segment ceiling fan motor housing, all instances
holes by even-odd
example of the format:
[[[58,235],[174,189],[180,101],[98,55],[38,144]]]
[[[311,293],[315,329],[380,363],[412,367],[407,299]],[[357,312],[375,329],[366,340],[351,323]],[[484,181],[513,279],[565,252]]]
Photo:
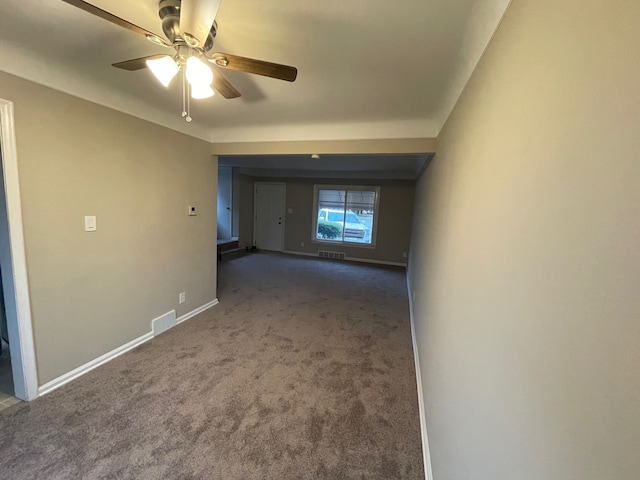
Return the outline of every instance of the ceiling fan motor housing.
[[[181,44],[187,44],[180,31],[180,14],[181,0],[161,0],[159,3],[159,16],[162,21],[162,28],[165,35],[172,45]],[[214,21],[205,43],[201,48],[203,52],[207,52],[213,48],[214,39],[217,33],[217,23]]]

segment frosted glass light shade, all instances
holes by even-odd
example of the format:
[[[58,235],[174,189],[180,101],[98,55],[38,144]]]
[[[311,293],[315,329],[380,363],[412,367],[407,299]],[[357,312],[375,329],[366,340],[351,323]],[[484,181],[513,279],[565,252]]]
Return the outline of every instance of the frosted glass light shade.
[[[209,67],[206,64],[196,57],[191,57],[187,58],[186,67],[186,76],[187,80],[193,87],[200,88],[208,87],[213,81],[213,73]]]
[[[179,71],[179,67],[171,56],[164,56],[159,58],[146,60],[147,66],[164,87],[168,87],[170,83]]]
[[[194,99],[201,99],[208,98],[214,95],[213,89],[208,85],[195,85],[191,84],[191,97]]]

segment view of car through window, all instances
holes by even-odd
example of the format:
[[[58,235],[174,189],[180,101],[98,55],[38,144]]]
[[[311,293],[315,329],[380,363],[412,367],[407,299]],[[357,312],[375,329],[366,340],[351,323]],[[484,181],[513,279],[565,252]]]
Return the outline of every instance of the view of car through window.
[[[365,243],[371,243],[371,232],[372,214],[359,216],[349,209],[346,213],[342,210],[332,209],[319,209],[317,239],[347,241]]]
[[[377,190],[366,190],[316,189],[316,195],[317,207],[316,240],[334,243],[338,242],[368,244],[372,244],[373,227],[376,204]]]

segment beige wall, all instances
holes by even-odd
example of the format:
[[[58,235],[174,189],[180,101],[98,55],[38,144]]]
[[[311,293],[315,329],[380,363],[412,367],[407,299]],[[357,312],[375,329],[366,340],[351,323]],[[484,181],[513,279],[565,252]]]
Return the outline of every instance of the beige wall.
[[[403,257],[403,252],[408,252],[412,217],[413,213],[414,182],[401,180],[353,180],[298,178],[256,178],[255,181],[276,182],[286,182],[286,208],[294,209],[292,214],[286,213],[284,251],[312,254],[317,255],[318,250],[324,250],[344,252],[347,257],[385,262],[406,263],[407,259]],[[338,246],[312,242],[313,191],[315,184],[336,185],[372,185],[381,186],[377,236],[375,248],[342,245]]]
[[[434,477],[438,480],[482,479],[491,480],[637,480],[640,476],[640,93],[640,1],[515,0],[439,138],[437,155],[416,187],[416,209],[409,269]]]
[[[179,316],[216,298],[216,209],[217,159],[211,157],[208,143],[6,74],[0,74],[0,97],[14,102],[27,261],[39,381],[41,385],[149,331],[152,319],[174,308]],[[92,233],[83,232],[83,215],[96,215],[98,230]],[[191,218],[185,213],[188,205],[198,205],[199,215]],[[186,304],[178,305],[178,293],[185,291],[187,298]]]

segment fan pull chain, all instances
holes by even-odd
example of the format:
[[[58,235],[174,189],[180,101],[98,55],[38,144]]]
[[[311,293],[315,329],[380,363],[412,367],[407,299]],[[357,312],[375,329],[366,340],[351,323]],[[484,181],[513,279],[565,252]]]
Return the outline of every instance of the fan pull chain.
[[[190,123],[192,121],[192,117],[190,115],[190,89],[191,87],[189,83],[187,83],[186,88],[186,99],[187,111],[187,115],[185,118],[186,122]]]
[[[190,108],[189,89],[189,85],[186,79],[186,69],[182,68],[182,98],[183,102],[182,111],[182,116],[188,123],[192,121],[192,117],[190,115]]]
[[[187,115],[186,108],[186,94],[185,96],[186,88],[186,76],[185,69],[181,67],[182,73],[182,105],[182,116],[184,119]]]

